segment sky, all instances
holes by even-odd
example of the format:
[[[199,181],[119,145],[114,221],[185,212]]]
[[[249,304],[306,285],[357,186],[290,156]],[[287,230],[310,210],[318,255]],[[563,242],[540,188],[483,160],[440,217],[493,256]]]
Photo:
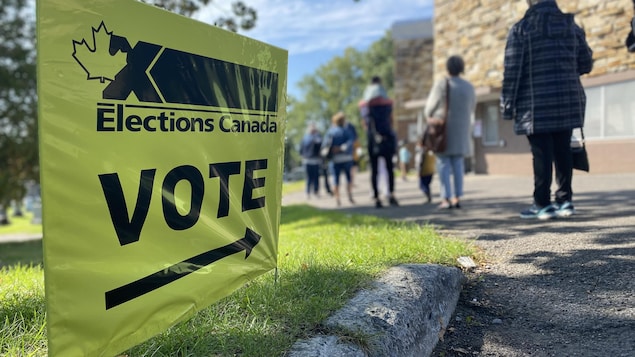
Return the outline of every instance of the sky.
[[[336,56],[341,56],[346,48],[353,47],[361,51],[366,50],[370,44],[378,40],[397,22],[432,18],[434,0],[361,0],[357,2],[350,0],[242,0],[246,4],[254,8],[258,16],[255,28],[248,31],[238,31],[243,35],[287,50],[289,54],[288,73],[288,91],[291,95],[301,98],[302,94],[296,86],[303,76],[313,74],[319,66],[328,62]],[[231,13],[231,0],[213,0],[212,4],[200,11],[194,18],[210,24],[221,14]]]

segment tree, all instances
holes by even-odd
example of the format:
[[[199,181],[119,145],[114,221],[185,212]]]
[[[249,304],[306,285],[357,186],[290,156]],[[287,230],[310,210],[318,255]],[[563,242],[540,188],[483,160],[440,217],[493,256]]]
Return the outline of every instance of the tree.
[[[299,142],[309,122],[315,122],[322,131],[326,130],[330,124],[330,119],[337,111],[343,111],[350,122],[356,126],[361,142],[365,142],[365,135],[361,128],[358,105],[364,89],[374,75],[380,76],[388,92],[392,93],[393,83],[393,70],[394,64],[391,35],[389,31],[381,39],[375,42],[364,52],[351,48],[347,48],[342,56],[338,56],[318,68],[314,74],[303,76],[298,86],[305,96],[300,100],[294,99],[288,110],[287,121],[287,127],[288,137],[295,142]]]
[[[6,220],[6,208],[12,198],[19,203],[25,192],[25,182],[31,180],[39,183],[37,111],[35,37],[33,8],[29,4],[29,0],[0,0],[0,224]],[[215,21],[215,25],[234,31],[253,28],[257,19],[257,11],[241,1],[234,1],[232,5],[232,13],[223,15]],[[187,16],[191,16],[205,6],[212,4],[214,0],[139,0]]]
[[[6,210],[12,199],[19,205],[26,192],[25,184],[29,181],[39,182],[37,109],[35,33],[35,20],[32,7],[27,0],[0,0],[0,224],[9,224]],[[254,28],[257,16],[256,11],[241,1],[235,1],[232,7],[233,13],[215,20],[217,25],[233,31]],[[191,16],[202,7],[210,4],[213,0],[142,0],[186,16]]]
[[[390,30],[382,38],[372,44],[362,57],[362,60],[360,66],[364,75],[364,82],[369,83],[372,77],[376,75],[382,78],[382,82],[388,92],[389,96],[392,96],[392,92],[394,85],[394,70],[395,66],[394,62],[393,43]]]
[[[255,9],[248,6],[243,1],[236,1],[232,3],[232,15],[219,17],[213,25],[224,28],[237,33],[238,29],[249,30],[255,26],[257,18],[257,13]],[[193,15],[203,7],[209,5],[214,0],[139,0],[145,3],[153,4],[164,9],[189,17]]]
[[[37,120],[36,66],[34,42],[34,20],[27,7],[27,0],[0,0],[0,60],[0,224],[8,222],[6,210],[12,198],[19,203],[25,192],[25,182],[30,179],[39,180],[38,155]]]

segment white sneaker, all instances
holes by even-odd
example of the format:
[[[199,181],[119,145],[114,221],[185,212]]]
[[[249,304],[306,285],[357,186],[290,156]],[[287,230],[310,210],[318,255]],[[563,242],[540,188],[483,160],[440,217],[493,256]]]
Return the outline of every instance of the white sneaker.
[[[556,216],[556,210],[554,206],[550,205],[543,207],[539,207],[533,204],[531,207],[525,210],[520,213],[520,218],[527,219],[536,219],[545,220],[557,217]]]
[[[575,209],[571,202],[569,201],[565,201],[565,202],[556,206],[556,215],[559,217],[568,217],[574,214],[575,214]]]

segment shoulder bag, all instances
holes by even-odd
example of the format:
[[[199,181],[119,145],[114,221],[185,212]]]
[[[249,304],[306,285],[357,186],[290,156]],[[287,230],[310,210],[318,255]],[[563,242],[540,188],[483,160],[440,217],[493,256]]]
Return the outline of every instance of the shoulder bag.
[[[573,162],[573,169],[589,172],[590,168],[589,164],[588,157],[585,145],[585,140],[584,133],[582,128],[580,128],[581,134],[581,140],[578,140],[573,136],[570,144]]]
[[[427,126],[423,135],[423,142],[426,147],[436,153],[440,153],[445,151],[447,146],[447,135],[446,126],[449,108],[449,100],[450,88],[449,79],[446,79],[446,92],[445,105],[444,118],[441,119],[432,117],[427,119]]]

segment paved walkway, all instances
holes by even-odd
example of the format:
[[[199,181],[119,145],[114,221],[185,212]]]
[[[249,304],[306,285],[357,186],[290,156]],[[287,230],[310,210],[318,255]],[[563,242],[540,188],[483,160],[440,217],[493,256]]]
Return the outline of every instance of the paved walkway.
[[[355,192],[356,205],[352,206],[343,198],[341,207],[336,207],[334,198],[324,197],[307,201],[303,191],[283,197],[283,204],[306,203],[325,209],[336,209],[346,212],[377,215],[388,218],[435,225],[442,233],[468,239],[483,250],[486,262],[470,279],[459,302],[454,321],[433,356],[635,356],[635,192],[635,174],[598,175],[576,172],[574,176],[574,201],[578,214],[570,218],[547,221],[521,220],[517,213],[531,204],[532,177],[468,175],[465,181],[465,196],[460,210],[437,210],[435,204],[424,204],[424,199],[414,179],[396,181],[396,196],[400,202],[400,207],[374,208],[369,192],[367,172],[359,175]],[[433,180],[433,191],[438,193],[438,177]]]
[[[34,240],[42,239],[42,234],[17,233],[11,233],[9,234],[0,234],[0,244],[3,243],[20,242]]]

